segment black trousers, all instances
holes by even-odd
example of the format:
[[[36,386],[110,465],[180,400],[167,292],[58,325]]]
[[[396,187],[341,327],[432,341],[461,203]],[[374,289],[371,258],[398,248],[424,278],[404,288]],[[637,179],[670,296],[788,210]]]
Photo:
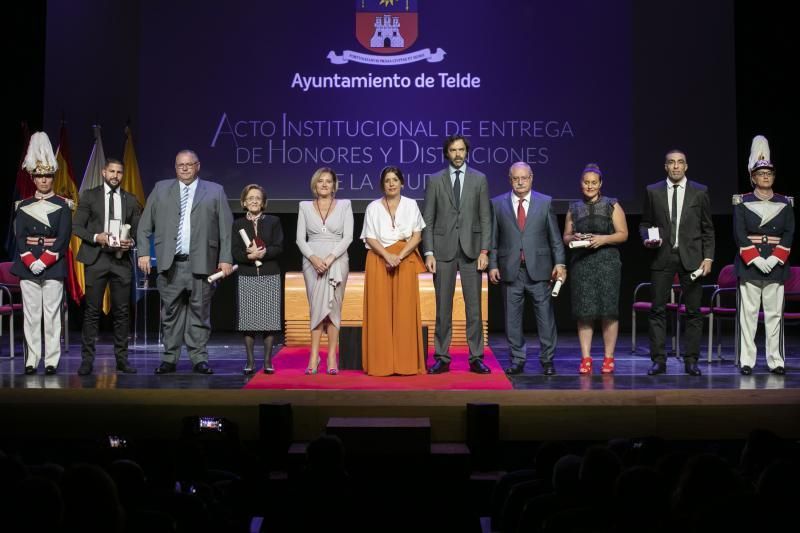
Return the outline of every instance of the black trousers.
[[[82,358],[93,363],[96,351],[95,345],[99,327],[99,318],[102,311],[103,299],[106,287],[110,285],[111,301],[111,311],[113,319],[114,343],[114,351],[117,362],[128,360],[129,315],[132,274],[132,267],[130,253],[125,253],[118,260],[114,253],[101,252],[94,264],[85,266],[85,304],[82,334]]]
[[[675,275],[678,274],[682,296],[681,302],[686,306],[686,348],[684,358],[685,362],[696,362],[698,358],[702,333],[702,316],[699,311],[702,295],[702,277],[692,282],[690,275],[693,270],[685,270],[682,265],[677,250],[672,250],[667,266],[662,270],[651,270],[651,278],[653,295],[652,306],[649,316],[649,335],[651,359],[655,362],[665,362],[666,316],[666,305]]]

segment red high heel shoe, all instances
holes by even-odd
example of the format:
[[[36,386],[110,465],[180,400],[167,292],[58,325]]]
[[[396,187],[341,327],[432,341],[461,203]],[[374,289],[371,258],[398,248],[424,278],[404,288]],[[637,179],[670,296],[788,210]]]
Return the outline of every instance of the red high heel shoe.
[[[592,357],[582,358],[579,368],[579,374],[585,375],[592,373]]]
[[[615,366],[615,361],[613,357],[604,357],[601,370],[601,374],[610,374],[614,372]]]

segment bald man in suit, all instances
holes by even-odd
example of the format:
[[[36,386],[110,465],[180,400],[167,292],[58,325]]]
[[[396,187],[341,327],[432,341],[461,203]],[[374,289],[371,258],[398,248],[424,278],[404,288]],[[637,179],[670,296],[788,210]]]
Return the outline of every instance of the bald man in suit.
[[[505,310],[505,325],[507,340],[511,353],[511,365],[505,370],[509,376],[523,373],[527,358],[527,350],[523,329],[523,313],[526,293],[532,297],[540,346],[539,356],[543,374],[550,377],[556,373],[553,358],[557,342],[557,334],[552,297],[553,283],[557,280],[566,281],[567,276],[564,246],[550,197],[532,190],[533,170],[526,162],[516,162],[509,168],[509,180],[512,190],[492,199],[492,239],[489,278],[492,283],[501,285]]]
[[[647,375],[658,375],[666,372],[666,360],[664,346],[666,334],[666,303],[675,274],[679,276],[683,302],[686,306],[686,350],[684,358],[685,373],[692,376],[700,376],[701,372],[697,365],[702,327],[702,317],[699,310],[702,294],[702,278],[710,272],[714,254],[715,238],[707,187],[687,179],[688,162],[684,150],[672,149],[665,156],[665,170],[668,178],[648,186],[640,226],[640,232],[644,246],[655,251],[651,266],[651,275],[653,299],[649,319],[650,354],[653,363]],[[651,239],[648,232],[652,228],[658,228],[659,238]]]
[[[210,307],[213,289],[206,278],[218,269],[228,275],[232,272],[231,234],[232,216],[223,187],[217,183],[199,179],[200,163],[196,153],[190,150],[181,150],[176,157],[175,166],[177,179],[159,181],[148,198],[139,224],[138,239],[140,246],[146,246],[152,234],[154,238],[158,272],[157,285],[161,300],[163,316],[162,322],[164,351],[160,365],[155,371],[156,375],[175,372],[182,347],[185,343],[196,374],[213,374],[208,362],[207,342],[210,336]],[[151,262],[149,255],[140,255],[138,262],[141,270],[149,274]]]

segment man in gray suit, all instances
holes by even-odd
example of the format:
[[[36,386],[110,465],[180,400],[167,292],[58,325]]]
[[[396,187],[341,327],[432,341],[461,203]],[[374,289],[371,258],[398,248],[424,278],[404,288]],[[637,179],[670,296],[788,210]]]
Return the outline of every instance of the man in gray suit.
[[[460,275],[465,307],[470,371],[487,375],[490,371],[483,361],[484,344],[481,317],[481,272],[487,268],[491,231],[491,219],[487,181],[484,174],[467,166],[465,162],[469,149],[469,143],[463,136],[455,135],[446,139],[443,147],[444,155],[451,163],[448,167],[432,177],[427,185],[423,216],[426,226],[423,231],[423,247],[427,270],[433,273],[436,301],[435,364],[427,371],[432,374],[448,372],[451,359],[448,352],[452,334],[452,309],[457,271]]]
[[[509,176],[512,190],[492,199],[492,237],[489,278],[492,283],[501,283],[505,309],[505,326],[508,344],[511,350],[511,366],[505,371],[509,376],[523,373],[527,357],[527,351],[523,328],[523,312],[526,292],[532,297],[540,343],[540,361],[545,375],[550,376],[556,373],[553,361],[553,356],[557,340],[557,332],[551,295],[553,284],[556,280],[566,281],[565,252],[557,221],[551,207],[551,197],[532,191],[533,171],[527,163],[517,162],[510,167]]]
[[[175,165],[177,180],[163,180],[158,182],[148,198],[138,226],[138,244],[147,248],[150,236],[154,235],[158,274],[157,285],[161,299],[163,318],[162,322],[164,351],[161,365],[155,370],[156,375],[175,372],[182,345],[186,344],[194,373],[213,374],[208,362],[207,344],[210,334],[210,306],[213,290],[206,278],[218,269],[228,275],[232,272],[231,239],[232,216],[223,187],[216,183],[198,179],[200,164],[196,153],[190,150],[182,150],[177,154]],[[151,263],[149,255],[141,255],[138,261],[139,268],[148,275]]]
[[[675,274],[679,276],[683,302],[686,306],[686,354],[684,358],[685,373],[698,377],[702,374],[697,365],[703,320],[700,310],[702,291],[701,278],[710,272],[714,254],[715,238],[709,197],[705,186],[687,179],[686,174],[688,168],[687,157],[682,150],[672,149],[665,155],[665,170],[668,178],[648,186],[640,227],[640,232],[644,246],[655,250],[651,268],[652,294],[652,305],[649,317],[650,352],[653,363],[647,374],[656,375],[666,373],[666,360],[664,349],[666,330],[666,302]],[[650,228],[658,228],[658,238],[650,238]]]

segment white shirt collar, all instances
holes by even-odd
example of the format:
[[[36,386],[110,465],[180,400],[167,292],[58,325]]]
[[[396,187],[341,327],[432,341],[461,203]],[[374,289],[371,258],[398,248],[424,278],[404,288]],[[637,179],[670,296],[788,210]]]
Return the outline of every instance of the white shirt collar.
[[[688,179],[685,175],[681,181],[677,182],[677,184],[681,189],[685,189]],[[675,184],[668,178],[666,178],[667,186],[670,191]]]
[[[196,178],[191,184],[187,185],[180,181],[178,181],[179,185],[179,191],[183,192],[182,191],[182,188],[185,187],[189,189],[192,194],[196,191],[197,185],[200,179],[201,178]]]
[[[533,191],[529,191],[524,197],[518,197],[512,190],[511,195],[512,199],[512,203],[517,204],[519,200],[525,200],[527,203],[527,205],[530,205],[530,200],[532,192]]]
[[[464,176],[466,173],[467,164],[465,162],[461,167],[457,169],[450,164],[449,167],[449,174],[452,176],[456,171],[457,170],[461,172],[460,176]]]

